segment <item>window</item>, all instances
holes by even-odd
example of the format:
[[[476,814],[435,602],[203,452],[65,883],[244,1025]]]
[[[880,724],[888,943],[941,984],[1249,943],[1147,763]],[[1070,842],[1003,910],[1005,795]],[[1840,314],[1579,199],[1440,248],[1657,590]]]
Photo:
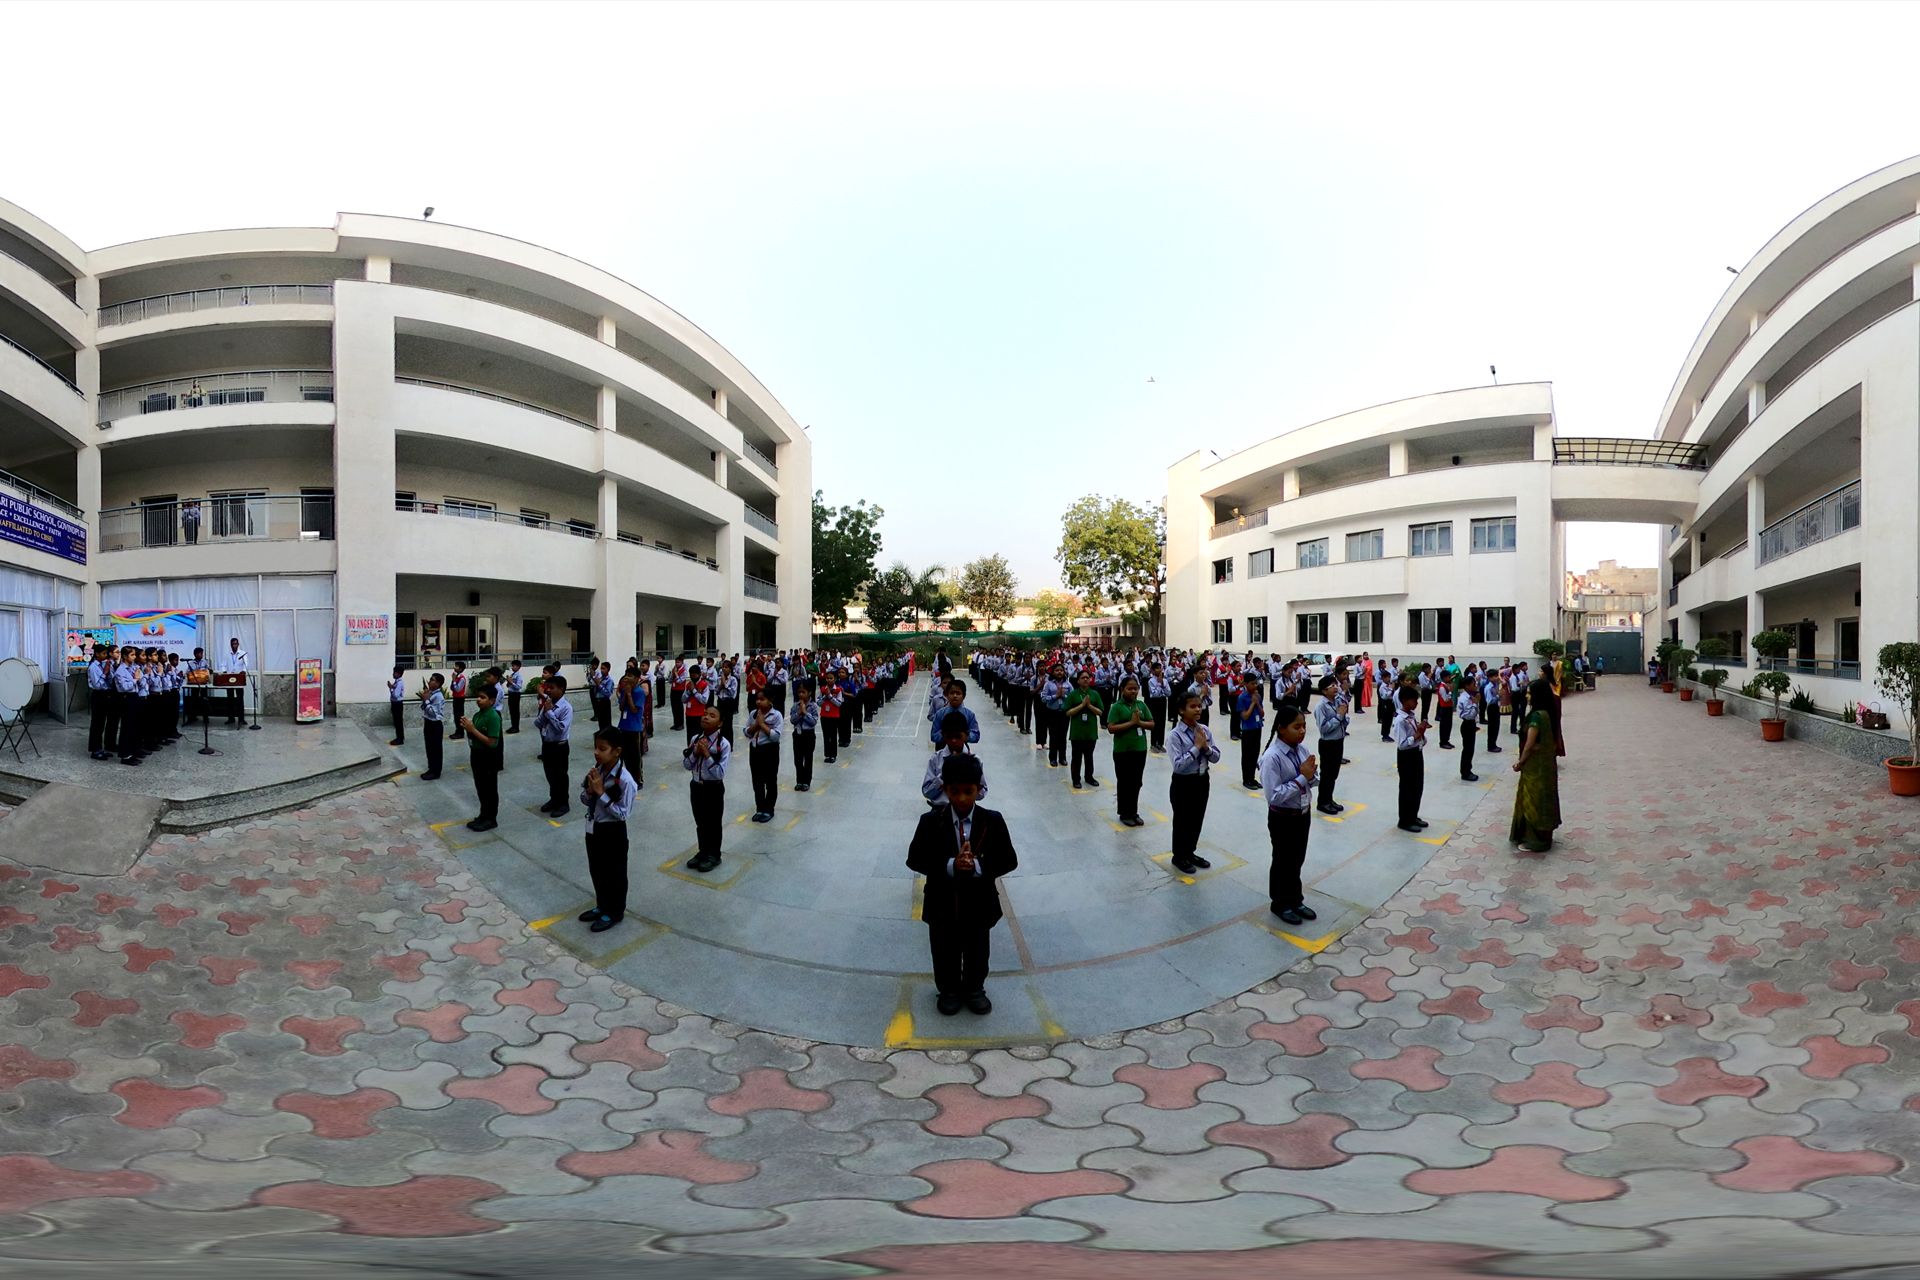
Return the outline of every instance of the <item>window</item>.
[[[266,495],[264,490],[216,492],[210,495],[210,529],[212,537],[242,539],[267,537],[268,529]]]
[[[308,402],[324,402],[331,403],[334,398],[333,387],[329,385],[301,385],[300,390],[302,400]]]
[[[1297,567],[1304,568],[1326,565],[1329,561],[1329,540],[1325,538],[1297,543]]]
[[[1296,615],[1296,631],[1298,643],[1306,644],[1323,644],[1328,642],[1328,615],[1324,613]]]
[[[591,619],[574,618],[569,621],[570,660],[574,662],[585,662],[592,654]]]
[[[1346,642],[1350,644],[1379,644],[1384,642],[1384,611],[1348,611],[1346,615]]]
[[[545,511],[522,507],[519,511],[521,525],[528,527],[540,528],[546,526],[550,519],[550,513]]]
[[[1212,580],[1215,585],[1233,582],[1233,559],[1229,557],[1212,561]]]
[[[147,547],[172,545],[177,541],[176,534],[179,524],[179,507],[176,494],[142,498],[140,502],[142,523],[142,545]]]
[[[566,521],[568,530],[576,536],[590,538],[597,537],[597,528],[593,523],[576,519]]]
[[[1212,623],[1212,643],[1216,645],[1232,644],[1232,628],[1230,619],[1214,619]]]
[[[548,648],[548,618],[540,618],[522,617],[521,656],[524,661],[535,661],[543,663],[551,658]]]
[[[1263,644],[1267,642],[1268,636],[1268,619],[1264,617],[1249,617],[1248,622],[1248,630],[1247,643],[1252,644]]]
[[[1408,637],[1410,643],[1431,644],[1451,644],[1451,609],[1410,609],[1408,613]]]
[[[1372,560],[1382,558],[1384,554],[1384,530],[1378,529],[1346,535],[1346,560],[1350,562]]]
[[[265,387],[246,388],[217,389],[206,393],[207,404],[220,405],[265,402]]]
[[[1511,516],[1486,518],[1475,518],[1471,523],[1472,553],[1513,552],[1516,548],[1516,520]]]
[[[1511,607],[1474,607],[1471,611],[1472,624],[1471,642],[1477,644],[1515,644],[1517,624],[1516,611]]]
[[[1451,522],[1440,522],[1409,526],[1409,556],[1414,557],[1452,555]]]
[[[496,514],[496,506],[490,503],[447,496],[441,509],[447,514],[465,518],[492,520]]]
[[[1274,552],[1271,548],[1248,553],[1248,579],[1256,579],[1271,575],[1274,571]]]
[[[332,540],[334,536],[334,491],[331,487],[319,488],[301,488],[301,533],[312,535],[321,540]]]
[[[413,491],[407,491],[395,490],[395,510],[403,512],[413,512],[417,507],[417,494]]]

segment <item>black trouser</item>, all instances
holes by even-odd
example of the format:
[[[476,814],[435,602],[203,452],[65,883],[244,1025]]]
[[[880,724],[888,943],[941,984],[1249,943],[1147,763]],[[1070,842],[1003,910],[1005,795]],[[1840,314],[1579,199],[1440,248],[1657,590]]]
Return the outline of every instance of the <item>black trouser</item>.
[[[1231,684],[1221,683],[1216,683],[1220,712],[1231,719],[1234,713],[1232,689]]]
[[[774,741],[749,747],[749,760],[756,812],[773,814],[777,802],[780,756],[779,743]]]
[[[1322,808],[1335,804],[1335,790],[1341,767],[1344,762],[1344,739],[1322,737],[1318,743],[1317,779],[1319,790],[1318,803]]]
[[[1442,747],[1450,746],[1454,721],[1454,710],[1451,704],[1440,707],[1438,724],[1440,733],[1440,743]]]
[[[1036,747],[1048,747],[1050,743],[1051,723],[1051,712],[1040,699],[1038,693],[1034,695],[1033,722]]]
[[[1268,808],[1267,824],[1271,848],[1271,860],[1269,874],[1269,897],[1273,909],[1282,910],[1303,905],[1304,895],[1301,873],[1306,853],[1311,824],[1310,813],[1305,809]]]
[[[628,887],[628,834],[625,822],[598,822],[586,832],[585,839],[589,873],[599,911],[617,921],[623,919]]]
[[[842,719],[849,737],[845,744],[850,746],[850,734],[862,731],[862,715],[863,699],[860,691],[856,690],[853,694],[847,696],[842,706]]]
[[[858,719],[849,714],[847,706],[843,706],[841,715],[838,719],[839,728],[838,743],[841,748],[848,748],[851,744],[851,736]]]
[[[465,697],[454,697],[452,701],[453,710],[451,720],[454,728],[448,735],[448,740],[457,740],[465,737],[465,731],[461,725],[464,715]]]
[[[936,988],[940,995],[968,996],[982,991],[989,970],[991,926],[984,926],[968,921],[929,922],[929,940]]]
[[[542,741],[541,761],[549,790],[548,808],[563,814],[569,807],[568,788],[569,784],[568,771],[569,744],[564,742],[552,742]]]
[[[774,709],[781,711],[784,717],[786,706],[786,696],[787,686],[783,684],[769,684],[767,688],[771,704]]]
[[[814,730],[803,730],[793,733],[793,751],[796,786],[810,786],[812,778],[816,735]]]
[[[227,703],[227,723],[232,724],[244,719],[244,708],[243,695],[241,687],[230,687],[225,700]]]
[[[523,695],[518,692],[509,692],[507,696],[509,713],[509,731],[519,731],[521,716],[521,699]]]
[[[1497,707],[1489,707],[1486,722],[1487,735],[1486,744],[1488,751],[1495,751],[1498,747],[1499,730],[1502,718]]]
[[[611,727],[612,717],[612,704],[610,699],[590,698],[590,705],[595,724],[597,729],[605,729]]]
[[[114,728],[118,751],[122,759],[131,759],[139,754],[141,699],[138,694],[116,692],[114,700],[115,721]]]
[[[390,701],[390,716],[396,743],[404,744],[405,725],[404,702],[398,701]]]
[[[444,728],[443,722],[438,720],[425,720],[423,724],[425,751],[427,764],[426,775],[437,775],[441,772],[442,760],[442,743]]]
[[[1117,815],[1122,818],[1138,818],[1139,799],[1147,757],[1146,751],[1115,751],[1111,757],[1115,774]]]
[[[1432,702],[1434,695],[1431,689],[1421,689],[1420,694],[1421,720],[1428,720]]]
[[[1397,750],[1398,792],[1398,821],[1403,824],[1417,822],[1423,790],[1424,770],[1424,752],[1418,748]]]
[[[1260,726],[1247,728],[1241,735],[1241,764],[1243,786],[1250,789],[1259,787],[1258,764],[1262,746]]]
[[[841,717],[821,719],[821,732],[824,742],[823,758],[825,763],[830,764],[835,763],[841,736],[840,729]]]
[[[669,701],[672,717],[671,728],[676,730],[683,729],[685,722],[683,696],[683,691],[676,688],[670,691]]]
[[[1183,860],[1196,850],[1204,820],[1210,789],[1210,775],[1206,773],[1190,774],[1175,774],[1171,776],[1169,798],[1173,813],[1172,851],[1176,860]]]
[[[500,756],[504,756],[504,747],[487,748],[476,743],[476,748],[470,753],[470,768],[479,804],[479,821],[497,821],[499,804],[499,790]]]
[[[89,710],[88,750],[91,755],[97,755],[114,746],[113,725],[117,717],[114,708],[114,692],[109,689],[90,690]]]
[[[1460,775],[1465,778],[1472,774],[1472,764],[1474,756],[1478,726],[1476,721],[1463,720],[1460,725],[1461,744]]]
[[[708,782],[692,781],[689,785],[690,804],[695,823],[698,853],[703,856],[721,857],[721,835],[725,788],[723,782],[716,781]]]
[[[1391,741],[1391,723],[1394,713],[1395,699],[1390,696],[1380,699],[1377,710],[1377,715],[1382,741]]]
[[[1081,783],[1083,775],[1088,782],[1097,781],[1094,769],[1093,749],[1095,745],[1093,739],[1070,739],[1071,778],[1075,786]]]
[[[1146,701],[1153,719],[1153,725],[1151,731],[1151,746],[1154,751],[1164,750],[1164,736],[1166,725],[1167,707],[1168,699],[1164,697],[1148,697]]]
[[[1042,722],[1049,751],[1048,759],[1051,765],[1062,765],[1068,762],[1067,728],[1064,707],[1058,710],[1048,709],[1042,711]]]
[[[633,772],[637,783],[642,777],[643,730],[629,730],[620,730],[622,742],[622,760],[626,768]]]
[[[1523,692],[1515,692],[1512,698],[1510,731],[1517,739],[1525,719],[1528,696]]]

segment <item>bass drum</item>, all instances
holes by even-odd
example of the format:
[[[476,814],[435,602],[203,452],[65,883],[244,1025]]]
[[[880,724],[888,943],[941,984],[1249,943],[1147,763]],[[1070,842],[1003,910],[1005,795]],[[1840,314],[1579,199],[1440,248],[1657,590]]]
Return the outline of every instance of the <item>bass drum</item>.
[[[15,713],[33,706],[40,697],[44,684],[40,665],[33,660],[17,657],[0,660],[0,717],[10,717]]]

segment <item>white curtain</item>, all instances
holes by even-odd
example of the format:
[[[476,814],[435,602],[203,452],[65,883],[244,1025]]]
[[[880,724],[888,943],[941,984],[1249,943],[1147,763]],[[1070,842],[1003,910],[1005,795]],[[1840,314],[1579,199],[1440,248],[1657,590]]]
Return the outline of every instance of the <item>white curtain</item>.
[[[166,580],[163,584],[163,606],[169,608],[189,608],[201,611],[238,610],[253,610],[259,606],[260,580],[256,575],[229,577],[216,577]]]
[[[20,612],[12,610],[0,610],[0,659],[22,656],[22,616]]]
[[[256,644],[256,617],[253,613],[237,614],[212,614],[211,624],[203,616],[201,646],[206,649],[208,659],[218,669],[220,657],[229,652],[231,638],[239,638],[243,651],[250,655],[249,670],[260,670],[260,652]]]
[[[160,593],[159,584],[152,580],[136,580],[103,584],[102,590],[102,608],[104,613],[108,614],[160,607]]]
[[[80,590],[78,586],[53,577],[0,564],[0,603],[47,609],[64,609],[79,610]]]
[[[265,576],[261,581],[261,595],[259,603],[262,608],[311,608],[331,606],[334,602],[333,593],[333,578],[329,575]]]
[[[295,668],[295,661],[300,655],[296,650],[295,616],[293,610],[264,610],[261,615],[264,631],[264,642],[258,661],[258,670],[273,672],[292,672]]]
[[[301,659],[320,658],[324,669],[331,670],[333,665],[332,645],[335,615],[333,609],[302,609],[296,613],[296,656]]]
[[[52,656],[49,640],[51,615],[48,611],[28,609],[20,615],[21,639],[17,655],[38,664],[43,680],[51,680],[59,675],[60,669],[51,666]]]

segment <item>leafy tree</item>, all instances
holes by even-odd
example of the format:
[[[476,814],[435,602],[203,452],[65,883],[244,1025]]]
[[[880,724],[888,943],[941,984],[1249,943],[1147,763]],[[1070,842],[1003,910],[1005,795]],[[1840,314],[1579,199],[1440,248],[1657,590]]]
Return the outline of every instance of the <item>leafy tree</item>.
[[[824,503],[822,491],[815,491],[812,503],[812,541],[813,563],[812,614],[818,619],[844,629],[847,622],[846,607],[874,577],[874,563],[882,545],[877,525],[884,513],[880,507],[860,500],[848,506],[834,507]]]
[[[971,561],[963,568],[958,593],[961,603],[989,625],[1011,614],[1017,588],[1017,581],[1004,556],[997,553]]]
[[[944,616],[953,607],[949,586],[944,580],[945,570],[943,566],[935,565],[924,569],[915,581],[915,603],[918,611],[925,614],[932,629],[938,629]]]
[[[1064,630],[1072,621],[1072,600],[1052,591],[1043,591],[1034,601],[1034,616],[1036,628],[1047,630]]]
[[[1104,601],[1129,602],[1145,598],[1150,632],[1158,638],[1165,576],[1164,569],[1165,520],[1163,507],[1144,506],[1123,498],[1108,499],[1089,494],[1075,502],[1062,517],[1062,539],[1055,558],[1061,564],[1063,584],[1083,597],[1090,608],[1098,608]]]
[[[895,630],[899,623],[911,610],[914,577],[904,564],[896,562],[894,566],[876,575],[867,583],[865,593],[867,622],[870,629],[879,632],[889,632]]]

